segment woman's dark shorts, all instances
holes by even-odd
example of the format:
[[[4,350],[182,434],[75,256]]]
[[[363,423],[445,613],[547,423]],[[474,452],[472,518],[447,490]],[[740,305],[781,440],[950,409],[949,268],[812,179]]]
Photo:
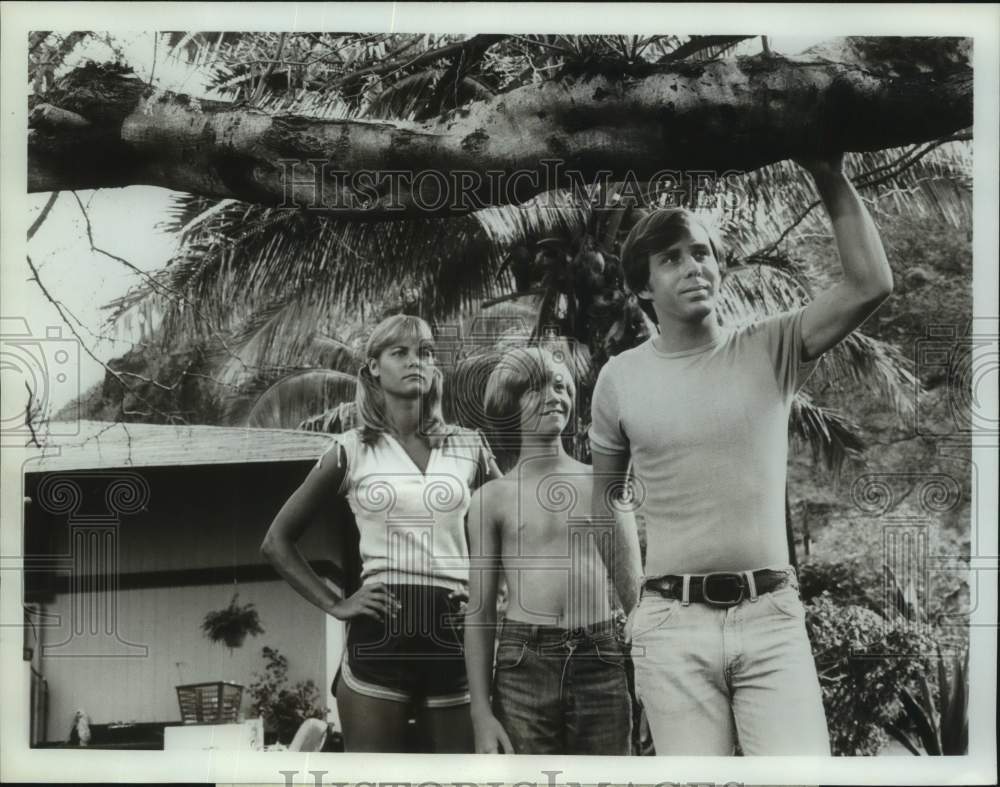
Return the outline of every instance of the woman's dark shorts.
[[[348,687],[362,695],[404,703],[415,703],[431,709],[467,704],[470,700],[463,651],[464,599],[447,588],[415,585],[386,585],[402,606],[394,617],[382,622],[367,616],[352,618],[348,624],[347,642],[339,675]]]

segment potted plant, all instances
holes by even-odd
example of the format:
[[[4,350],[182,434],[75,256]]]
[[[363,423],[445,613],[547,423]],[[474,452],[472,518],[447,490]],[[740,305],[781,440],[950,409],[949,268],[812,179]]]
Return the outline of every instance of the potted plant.
[[[254,603],[238,604],[239,593],[234,593],[229,605],[222,609],[208,612],[205,616],[202,625],[202,632],[214,643],[224,643],[232,655],[233,649],[242,646],[247,635],[257,636],[264,633]]]
[[[265,741],[277,742],[286,746],[291,742],[302,722],[309,718],[324,719],[326,714],[321,702],[319,689],[313,680],[300,681],[292,685],[288,677],[288,659],[275,648],[264,646],[261,653],[265,663],[263,672],[254,673],[254,679],[248,689],[254,713],[264,720]]]
[[[238,721],[244,685],[224,680],[176,686],[183,723],[221,723]],[[234,594],[227,607],[206,613],[202,623],[202,633],[214,643],[222,643],[228,648],[231,658],[234,649],[243,645],[247,635],[257,636],[264,633],[255,604],[239,604],[239,593]]]

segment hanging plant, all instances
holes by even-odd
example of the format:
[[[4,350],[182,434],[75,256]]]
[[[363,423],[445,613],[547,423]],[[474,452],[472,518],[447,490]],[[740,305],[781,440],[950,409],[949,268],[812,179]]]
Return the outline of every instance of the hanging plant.
[[[238,602],[239,593],[234,593],[229,605],[225,608],[207,613],[202,624],[203,633],[214,643],[223,642],[229,649],[231,654],[233,649],[242,646],[248,634],[255,636],[263,634],[264,630],[260,624],[259,615],[253,603],[248,603],[241,606]]]

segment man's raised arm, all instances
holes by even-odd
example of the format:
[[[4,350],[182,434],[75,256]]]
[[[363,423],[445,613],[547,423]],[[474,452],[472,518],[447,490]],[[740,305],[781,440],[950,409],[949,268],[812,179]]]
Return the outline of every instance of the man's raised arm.
[[[805,308],[802,318],[803,361],[812,360],[835,345],[864,322],[871,313],[892,293],[893,285],[892,273],[875,224],[843,170],[843,153],[823,159],[796,159],[798,163],[810,173],[831,220],[843,271],[843,280],[820,294]]]

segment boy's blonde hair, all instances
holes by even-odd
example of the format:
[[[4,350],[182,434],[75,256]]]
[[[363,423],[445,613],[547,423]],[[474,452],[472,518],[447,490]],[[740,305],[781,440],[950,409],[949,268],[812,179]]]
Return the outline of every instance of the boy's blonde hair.
[[[556,374],[563,374],[572,400],[574,399],[575,385],[567,353],[562,350],[538,346],[514,348],[505,352],[500,358],[489,377],[484,398],[484,411],[488,422],[489,442],[496,455],[499,466],[505,471],[516,462],[521,446],[521,398],[532,386],[545,384]],[[571,424],[575,413],[571,411],[567,417]]]

